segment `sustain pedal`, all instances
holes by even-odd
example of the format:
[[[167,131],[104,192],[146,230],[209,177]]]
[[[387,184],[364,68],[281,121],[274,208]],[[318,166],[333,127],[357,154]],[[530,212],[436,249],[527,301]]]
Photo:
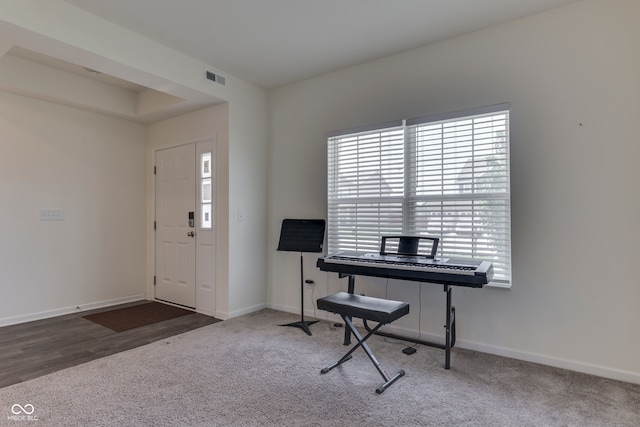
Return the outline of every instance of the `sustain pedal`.
[[[410,355],[416,353],[416,351],[417,351],[415,347],[407,347],[402,350],[402,352],[405,354]]]

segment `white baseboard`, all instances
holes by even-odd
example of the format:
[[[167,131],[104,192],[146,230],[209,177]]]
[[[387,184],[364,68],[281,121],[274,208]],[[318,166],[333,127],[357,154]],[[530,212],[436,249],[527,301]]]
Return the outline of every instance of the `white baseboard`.
[[[540,354],[522,351],[463,340],[456,340],[456,347],[458,347],[480,352],[502,356],[525,361],[588,374],[592,375],[631,383],[640,384],[640,374],[634,372],[621,370],[587,363],[578,361],[563,359]]]
[[[127,297],[119,298],[80,305],[27,314],[13,317],[4,318],[0,319],[0,327],[5,326],[49,318],[68,314],[96,309],[121,304],[138,301],[147,299],[144,294],[140,294]]]
[[[640,374],[582,362],[558,358],[536,353],[527,352],[465,340],[457,339],[455,347],[481,352],[554,367],[636,384],[640,384]],[[146,299],[145,294],[119,298],[41,312],[0,319],[0,327],[84,311],[137,301]],[[299,308],[273,304],[261,304],[228,313],[224,312],[216,312],[214,317],[224,320],[254,312],[266,308],[277,310],[294,314],[299,314]],[[417,338],[417,331],[409,329],[396,327],[392,325],[385,325],[385,331],[394,334],[411,338]],[[331,321],[339,318],[329,313],[322,311],[305,310],[305,317]],[[419,338],[423,340],[444,343],[444,337],[422,333]]]
[[[455,348],[460,348],[534,363],[592,375],[605,378],[627,382],[631,383],[640,384],[640,374],[592,364],[571,360],[563,359],[541,354],[522,351],[508,348],[459,339],[456,339]],[[384,327],[386,332],[412,338],[417,338],[417,331],[413,330],[394,327],[393,325],[387,325]],[[439,336],[423,333],[419,336],[421,340],[444,344],[444,336]]]
[[[287,306],[282,305],[278,304],[267,304],[265,308],[269,308],[274,310],[300,315],[300,311],[299,307]],[[331,314],[324,311],[318,310],[315,311],[311,310],[307,310],[303,313],[305,317],[309,317],[309,319],[315,318],[323,320],[329,320],[331,315]]]
[[[239,310],[235,310],[231,312],[224,312],[216,311],[215,317],[222,320],[226,320],[232,318],[247,314],[261,310],[268,307],[266,304],[259,304],[253,306],[247,307]]]
[[[456,338],[455,348],[460,348],[515,359],[592,375],[605,378],[636,384],[640,384],[640,374],[634,372],[621,370],[577,361],[558,358],[546,355],[528,352],[470,341]],[[418,332],[415,330],[397,327],[393,325],[386,325],[383,330],[388,333],[411,338],[418,339]],[[342,321],[339,317],[323,311],[313,312],[307,309],[304,314],[310,318],[333,321],[335,319]],[[423,333],[420,334],[420,340],[444,344],[444,335],[440,336]],[[295,313],[300,308],[270,304],[269,308],[291,313]]]

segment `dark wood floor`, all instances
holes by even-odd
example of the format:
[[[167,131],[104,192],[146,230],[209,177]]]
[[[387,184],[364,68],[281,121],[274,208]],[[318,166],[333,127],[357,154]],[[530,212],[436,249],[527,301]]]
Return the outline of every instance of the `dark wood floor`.
[[[121,332],[116,332],[83,318],[85,315],[146,302],[142,301],[122,305],[72,314],[14,325],[0,327],[0,388],[31,379],[96,359],[140,346],[217,322],[215,318],[195,313]]]

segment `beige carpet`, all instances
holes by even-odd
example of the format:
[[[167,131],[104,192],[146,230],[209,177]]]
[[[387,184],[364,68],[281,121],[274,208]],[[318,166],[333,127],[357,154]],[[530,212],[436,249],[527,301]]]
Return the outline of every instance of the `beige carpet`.
[[[296,328],[284,328],[276,325],[297,320],[295,315],[271,310],[262,311],[211,325],[180,335],[22,383],[0,389],[0,425],[79,426],[442,426],[640,426],[640,386],[459,349],[453,349],[451,370],[445,371],[443,350],[421,347],[412,356],[401,353],[405,345],[374,336],[370,341],[371,348],[389,373],[404,368],[406,375],[379,396],[374,392],[383,379],[360,348],[352,360],[322,376],[319,370],[338,359],[348,349],[341,345],[343,332],[322,321],[311,326],[313,337]]]

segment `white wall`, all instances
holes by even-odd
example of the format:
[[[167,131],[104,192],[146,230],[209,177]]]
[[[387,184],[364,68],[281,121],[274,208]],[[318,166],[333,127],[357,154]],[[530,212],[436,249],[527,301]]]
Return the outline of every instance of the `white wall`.
[[[229,316],[233,317],[266,307],[267,281],[267,250],[268,166],[268,155],[267,92],[247,86],[244,90],[236,92],[236,98],[229,103],[229,223]]]
[[[636,54],[640,41],[640,2],[633,0],[590,0],[271,91],[270,95],[271,137],[269,204],[269,304],[273,307],[299,313],[298,266],[295,257],[275,251],[283,217],[326,217],[326,132],[380,122],[507,102],[511,102],[513,289],[454,289],[454,304],[457,308],[458,346],[499,354],[640,383],[640,342],[636,337],[640,321],[640,284],[634,264],[640,256],[640,168],[636,167],[640,152],[636,125],[640,112],[640,56]],[[440,286],[359,277],[356,282],[357,291],[407,301],[413,306],[410,314],[397,322],[397,327],[422,336],[442,336],[445,297]],[[346,289],[346,282],[315,268],[315,256],[306,256],[305,273],[316,282],[313,298]],[[311,297],[304,303],[307,315],[325,316],[313,311]]]
[[[203,77],[204,68],[217,70],[209,64],[203,63],[58,0],[6,0],[7,7],[0,9],[0,56],[16,46],[94,69],[186,100],[171,112],[180,111],[180,106],[191,111],[226,102],[228,110],[228,152],[223,153],[228,163],[228,171],[220,191],[228,196],[228,211],[218,213],[227,218],[223,230],[228,232],[227,245],[218,251],[216,261],[228,266],[228,276],[217,277],[216,298],[221,318],[232,317],[264,307],[266,299],[266,279],[267,169],[267,94],[265,90],[225,73],[226,86],[209,83]],[[146,273],[142,280],[142,293],[150,280],[147,256],[148,242],[145,234],[154,219],[146,212],[141,238],[134,243],[143,247],[142,268]],[[23,298],[13,305],[12,311],[21,314],[32,313],[29,298]],[[138,164],[141,182],[136,184],[145,188],[148,164],[146,153]],[[17,179],[0,183],[0,187],[12,188],[21,183]],[[0,74],[14,76],[10,72],[15,69],[0,63]],[[6,88],[4,79],[0,84],[0,90],[10,92],[14,90],[23,93],[24,88]],[[151,195],[147,189],[140,200],[144,209]],[[204,126],[187,131],[177,138],[188,138]],[[184,121],[174,129],[161,125],[158,127],[175,131],[184,128]],[[29,261],[25,254],[18,255],[23,266]],[[59,304],[48,304],[49,313],[54,313]],[[238,211],[242,212],[242,221],[236,220]],[[131,119],[149,119],[149,114]],[[76,304],[65,299],[61,304]],[[54,246],[58,244],[55,239],[48,244]],[[67,170],[67,164],[63,163],[60,169]],[[15,206],[9,206],[8,212],[15,210]],[[104,111],[104,105],[96,107]],[[70,154],[67,162],[73,162]],[[82,181],[83,176],[74,176]]]
[[[145,254],[144,237],[146,228],[144,170],[145,153],[145,127],[138,124],[20,96],[0,92],[0,272],[0,325],[9,324],[81,309],[144,298],[145,289]],[[64,221],[40,221],[40,209],[62,209]]]

